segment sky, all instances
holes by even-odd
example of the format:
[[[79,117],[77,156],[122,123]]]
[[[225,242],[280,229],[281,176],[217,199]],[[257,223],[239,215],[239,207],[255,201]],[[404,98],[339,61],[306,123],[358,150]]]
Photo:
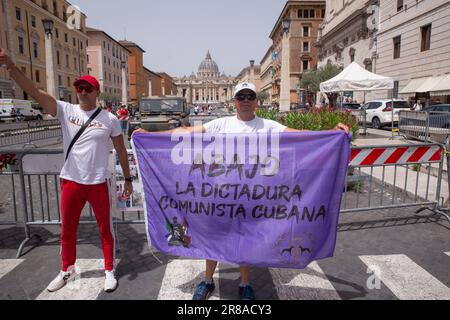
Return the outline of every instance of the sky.
[[[72,4],[77,5],[87,17],[87,26],[100,29],[104,31],[116,40],[121,40],[125,38],[136,43],[147,52],[144,55],[144,65],[151,70],[159,72],[165,72],[174,77],[188,75],[193,72],[197,73],[198,68],[209,50],[213,59],[218,65],[221,73],[224,72],[228,75],[236,76],[242,69],[249,66],[249,60],[255,60],[255,64],[259,64],[271,43],[269,36],[287,0],[129,0],[125,1],[109,0],[70,0]]]

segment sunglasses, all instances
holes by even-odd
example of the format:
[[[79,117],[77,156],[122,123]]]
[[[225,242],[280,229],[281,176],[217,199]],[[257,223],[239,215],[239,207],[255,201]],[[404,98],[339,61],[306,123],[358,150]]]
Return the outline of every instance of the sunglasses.
[[[85,91],[89,94],[93,92],[94,90],[95,89],[91,86],[75,86],[76,92],[80,94],[84,91]]]
[[[256,94],[252,93],[248,94],[239,94],[234,97],[239,101],[243,101],[247,99],[249,101],[254,101],[256,98]]]

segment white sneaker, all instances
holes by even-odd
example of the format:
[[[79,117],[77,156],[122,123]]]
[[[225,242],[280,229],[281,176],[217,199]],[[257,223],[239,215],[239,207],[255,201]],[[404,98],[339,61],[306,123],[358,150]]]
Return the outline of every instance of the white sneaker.
[[[117,287],[118,283],[117,279],[115,277],[114,271],[105,271],[105,276],[104,291],[110,293],[108,292],[113,292]]]
[[[48,285],[47,290],[48,291],[50,292],[54,292],[60,289],[66,285],[67,283],[75,278],[76,274],[75,270],[65,272],[61,271],[55,279]]]

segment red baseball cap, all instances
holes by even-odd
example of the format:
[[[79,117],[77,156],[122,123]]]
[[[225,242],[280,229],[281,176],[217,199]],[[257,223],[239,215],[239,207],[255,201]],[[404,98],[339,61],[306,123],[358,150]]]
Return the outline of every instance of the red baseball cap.
[[[89,75],[85,75],[77,80],[72,84],[75,86],[77,86],[83,82],[86,82],[92,86],[98,91],[100,91],[100,85],[98,81],[95,77]]]

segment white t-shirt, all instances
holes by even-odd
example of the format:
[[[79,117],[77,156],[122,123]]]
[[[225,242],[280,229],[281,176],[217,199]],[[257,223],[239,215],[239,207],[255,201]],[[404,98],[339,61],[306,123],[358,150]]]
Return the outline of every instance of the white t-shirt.
[[[102,110],[83,133],[74,145],[62,170],[60,177],[64,179],[87,185],[101,184],[112,176],[108,169],[108,164],[110,148],[110,137],[116,137],[121,135],[120,123],[116,116],[104,110]],[[96,109],[87,112],[82,110],[79,105],[74,105],[61,101],[57,101],[57,117],[62,124],[64,151],[64,157],[66,156],[70,143],[81,127],[89,119]]]
[[[272,120],[264,119],[257,117],[250,121],[242,121],[237,118],[237,115],[232,117],[226,117],[217,119],[207,123],[203,125],[207,133],[256,133],[279,132],[283,132],[287,127],[279,123]]]

